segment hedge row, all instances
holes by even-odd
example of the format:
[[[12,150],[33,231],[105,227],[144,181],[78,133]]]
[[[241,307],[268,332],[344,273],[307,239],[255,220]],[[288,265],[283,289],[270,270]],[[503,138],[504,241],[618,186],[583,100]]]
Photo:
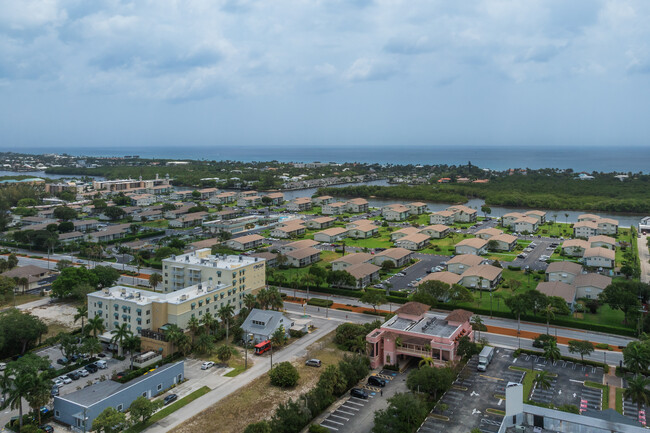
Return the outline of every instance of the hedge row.
[[[308,300],[307,304],[310,305],[321,307],[330,307],[333,303],[333,301],[324,299],[316,298],[312,298]]]
[[[571,357],[565,356],[561,356],[560,359],[566,361],[570,361],[576,363],[580,363],[586,365],[597,367],[602,367],[605,373],[609,373],[609,365],[604,363],[595,361],[587,360],[583,360]],[[543,357],[545,353],[526,349],[517,349],[513,354],[514,357],[518,357],[521,353],[522,354],[534,355]]]

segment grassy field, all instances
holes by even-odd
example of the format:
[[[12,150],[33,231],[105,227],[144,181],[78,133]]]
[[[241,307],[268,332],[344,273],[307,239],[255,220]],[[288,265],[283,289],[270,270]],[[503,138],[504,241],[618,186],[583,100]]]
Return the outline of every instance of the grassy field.
[[[27,293],[25,294],[19,294],[15,295],[15,305],[20,305],[38,300],[42,298],[39,294],[31,294]],[[0,307],[9,307],[14,305],[14,301],[13,297],[9,296],[9,298],[0,304]]]
[[[300,375],[299,383],[294,389],[284,390],[271,386],[267,375],[262,376],[204,411],[196,415],[187,422],[171,431],[178,433],[183,433],[215,431],[215,426],[219,426],[218,431],[222,433],[238,433],[243,431],[248,424],[270,418],[278,404],[291,398],[295,399],[304,392],[314,387],[325,367],[336,363],[343,358],[344,352],[339,350],[333,343],[333,335],[329,335],[309,347],[304,357],[295,363]],[[324,367],[318,368],[304,366],[304,359],[317,358],[322,361]]]
[[[622,388],[617,388],[616,391],[616,395],[615,410],[621,414],[623,414],[623,399],[624,389]]]
[[[165,219],[158,219],[160,220],[149,221],[139,224],[142,226],[154,228],[167,228],[169,223],[169,221]]]
[[[200,397],[210,392],[210,388],[205,386],[197,390],[155,413],[150,419],[143,423],[141,422],[136,424],[124,431],[127,433],[139,433],[154,423],[162,419]]]

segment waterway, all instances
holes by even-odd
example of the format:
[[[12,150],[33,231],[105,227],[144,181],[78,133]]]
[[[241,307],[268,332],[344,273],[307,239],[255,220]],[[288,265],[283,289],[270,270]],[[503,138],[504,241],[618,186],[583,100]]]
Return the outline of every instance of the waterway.
[[[610,218],[618,220],[620,227],[627,227],[636,226],[644,215],[594,212],[563,210],[557,210],[537,209],[547,212],[547,220],[556,220],[557,222],[576,223],[579,215],[586,213],[592,213],[600,216],[604,218]],[[284,191],[285,200],[291,200],[298,197],[310,197],[316,194],[318,187],[298,190]],[[404,204],[419,200],[404,200],[373,198],[368,198],[369,207],[381,207],[395,203]],[[500,217],[507,213],[525,211],[530,209],[515,208],[511,207],[490,206],[491,210],[490,216],[495,217]],[[389,186],[386,179],[360,183],[332,185],[334,187],[339,187],[365,185]],[[450,206],[450,203],[436,203],[420,200],[428,205],[428,212],[435,212],[443,210]],[[471,199],[464,205],[478,210],[480,215],[482,215],[481,208],[486,202],[481,199]],[[344,201],[344,197],[337,197]]]
[[[9,176],[29,176],[39,178],[62,179],[79,179],[83,176],[76,176],[64,174],[49,174],[42,171],[29,171],[25,172],[21,171],[20,172],[10,171],[0,171],[0,177]],[[105,180],[104,176],[87,176],[92,178],[95,180]]]

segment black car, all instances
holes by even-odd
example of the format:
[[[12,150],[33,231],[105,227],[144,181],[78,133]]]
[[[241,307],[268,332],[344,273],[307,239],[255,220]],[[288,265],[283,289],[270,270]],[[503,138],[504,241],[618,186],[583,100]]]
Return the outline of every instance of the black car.
[[[178,396],[175,394],[169,394],[171,395],[167,395],[164,399],[164,404],[166,405],[176,400]]]
[[[53,427],[49,425],[42,425],[38,428],[46,433],[53,433],[54,431]]]
[[[59,394],[59,387],[55,385],[54,385],[51,390],[51,395],[52,397],[60,395]]]
[[[102,353],[100,353],[96,355],[98,356],[96,357],[102,358],[106,357],[106,354]]]
[[[350,392],[351,396],[363,399],[368,399],[369,397],[368,393],[363,389],[359,388],[352,388]]]
[[[367,384],[370,385],[374,386],[385,387],[387,383],[388,382],[384,379],[376,376],[370,376],[367,381]]]
[[[68,373],[67,376],[68,377],[73,380],[77,380],[81,377],[80,374],[75,371]]]
[[[98,371],[98,367],[93,363],[89,364],[84,367],[89,373],[94,373]]]
[[[57,363],[61,365],[64,365],[68,363],[69,362],[68,358],[65,357],[57,359]]]

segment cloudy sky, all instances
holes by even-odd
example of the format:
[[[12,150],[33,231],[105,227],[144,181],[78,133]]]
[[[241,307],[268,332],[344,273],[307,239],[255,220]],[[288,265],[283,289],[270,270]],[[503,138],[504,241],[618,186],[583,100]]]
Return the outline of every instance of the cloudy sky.
[[[149,0],[0,0],[0,150],[38,145],[64,149],[70,146],[251,145],[453,145],[645,145],[650,135],[650,3],[646,0],[452,1],[422,0]]]

